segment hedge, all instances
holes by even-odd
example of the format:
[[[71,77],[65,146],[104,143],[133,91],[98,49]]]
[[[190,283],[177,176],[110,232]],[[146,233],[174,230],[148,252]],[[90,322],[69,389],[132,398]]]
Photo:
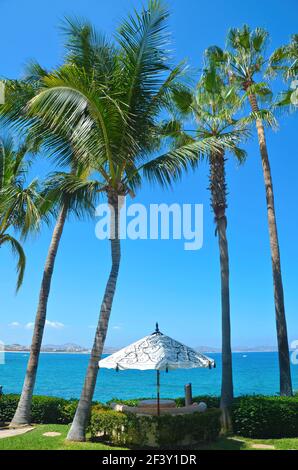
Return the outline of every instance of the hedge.
[[[32,403],[32,422],[36,423],[51,424],[67,424],[71,422],[74,416],[78,401],[76,400],[68,400],[60,398],[43,396],[33,396]],[[5,422],[9,422],[13,418],[20,396],[15,394],[8,394],[6,395],[2,395],[0,399],[0,421]]]
[[[242,396],[235,398],[232,411],[234,433],[246,437],[261,438],[298,437],[298,396],[293,397],[263,396]],[[41,396],[34,396],[32,403],[32,422],[48,424],[67,424],[71,422],[74,416],[78,401],[74,399],[68,400],[61,398]],[[0,396],[0,422],[7,422],[11,421],[17,406],[20,395],[10,394]],[[203,401],[207,403],[208,409],[213,408],[218,408],[220,400],[218,397],[208,396],[198,396],[193,399],[197,402]],[[101,410],[108,407],[99,403],[94,403],[93,410]],[[139,399],[122,401],[121,402],[132,406],[136,405]],[[184,406],[184,398],[177,398],[176,401],[177,406]],[[115,399],[111,401],[121,401]]]
[[[245,437],[271,439],[269,438],[294,437],[298,437],[298,395],[291,397],[270,396],[256,395],[242,396],[234,398],[232,410],[233,426],[233,430],[235,434]],[[204,401],[209,408],[219,408],[220,402],[220,397],[202,395],[193,397],[193,401],[198,402]],[[183,397],[175,399],[177,407],[184,406],[185,402]],[[121,401],[130,406],[137,405],[138,399],[134,400]],[[120,400],[114,400],[119,402]]]
[[[205,441],[209,442],[214,440],[218,437],[220,430],[220,409],[210,409],[203,413],[197,412],[191,414],[177,415],[145,416],[127,412],[119,412],[112,410],[96,409],[92,411],[90,427],[91,435],[93,440],[100,439],[118,445],[161,447],[187,445],[192,445],[199,442]]]
[[[235,399],[232,411],[234,433],[245,437],[260,438],[275,438],[298,437],[298,397],[260,396],[242,396]]]

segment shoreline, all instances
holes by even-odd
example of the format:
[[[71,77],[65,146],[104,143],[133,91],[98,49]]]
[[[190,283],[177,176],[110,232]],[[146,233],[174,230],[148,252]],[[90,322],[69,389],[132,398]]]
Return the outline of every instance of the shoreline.
[[[44,354],[90,354],[91,351],[51,351],[42,351],[39,353]],[[11,350],[3,350],[5,351],[0,351],[6,353],[29,354],[30,352],[30,350],[19,351]]]
[[[42,351],[39,353],[44,354],[89,354],[92,352],[90,351]],[[236,351],[232,351],[232,353],[242,354],[259,353],[276,353],[279,351],[275,350],[268,350],[264,351],[254,350],[247,351],[243,350],[234,350]],[[9,353],[26,354],[30,353],[30,352],[29,348],[28,350],[19,351],[13,350],[4,350],[0,351],[0,352]],[[221,351],[199,351],[200,353],[207,354],[221,354]],[[112,354],[116,351],[110,352],[105,352],[104,350],[103,354]]]

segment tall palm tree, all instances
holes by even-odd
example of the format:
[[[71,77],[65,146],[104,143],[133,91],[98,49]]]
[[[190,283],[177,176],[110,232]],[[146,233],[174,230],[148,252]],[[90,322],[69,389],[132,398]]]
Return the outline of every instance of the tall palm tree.
[[[70,172],[56,172],[50,175],[46,181],[43,193],[44,202],[43,207],[43,212],[46,212],[54,205],[58,213],[55,224],[44,267],[32,339],[29,360],[27,366],[25,378],[21,395],[15,414],[11,422],[11,427],[30,423],[32,398],[35,384],[42,341],[46,321],[48,300],[50,292],[56,257],[65,224],[69,215],[72,214],[80,218],[94,213],[94,202],[96,201],[100,187],[97,182],[89,179],[90,172],[85,168],[79,166],[74,166]]]
[[[240,141],[248,136],[246,121],[235,117],[239,110],[241,101],[233,86],[225,84],[224,80],[214,65],[209,63],[207,57],[207,66],[198,84],[195,94],[191,97],[184,92],[180,94],[177,104],[181,112],[192,115],[195,120],[196,128],[191,132],[185,133],[177,126],[173,133],[177,140],[189,141],[204,140],[209,138],[216,139],[218,146],[207,154],[210,169],[209,178],[210,183],[209,188],[211,195],[211,205],[214,215],[219,246],[221,279],[222,338],[222,377],[220,406],[222,410],[222,431],[227,432],[232,430],[231,410],[233,399],[233,385],[231,339],[230,299],[229,276],[229,259],[227,235],[227,218],[226,214],[227,202],[227,187],[225,171],[226,153],[230,152],[234,155],[239,163],[243,162],[246,154],[238,145]]]
[[[66,63],[61,69],[44,78],[43,89],[29,102],[31,116],[36,116],[54,132],[66,133],[78,153],[83,164],[87,162],[96,169],[102,187],[101,192],[106,195],[111,209],[111,232],[110,236],[112,264],[101,305],[98,323],[81,397],[67,439],[81,441],[85,439],[85,430],[89,417],[98,371],[98,363],[104,347],[120,266],[120,247],[119,226],[121,201],[127,194],[132,194],[141,183],[142,176],[166,185],[180,176],[183,169],[187,168],[189,161],[194,165],[198,154],[215,145],[212,140],[190,143],[150,160],[151,153],[160,149],[163,141],[159,117],[162,110],[171,110],[173,93],[182,86],[180,80],[183,69],[182,65],[173,68],[169,66],[168,35],[165,29],[168,13],[160,1],[149,1],[147,8],[124,21],[118,30],[115,44],[111,44],[88,24],[69,20],[65,26],[67,54]]]
[[[28,101],[34,97],[41,89],[43,85],[42,80],[50,74],[37,63],[33,62],[27,65],[25,77],[21,80],[6,80],[6,97],[5,104],[0,107],[0,118],[2,123],[26,133],[26,138],[34,152],[44,151],[58,164],[67,166],[69,170],[64,172],[58,171],[51,173],[45,181],[42,193],[42,202],[40,209],[43,216],[51,214],[56,218],[55,224],[44,268],[40,290],[29,359],[22,391],[18,406],[11,422],[11,427],[30,423],[32,397],[34,389],[47,312],[47,307],[56,258],[65,223],[69,215],[74,214],[78,219],[94,214],[95,204],[101,187],[98,181],[90,179],[91,167],[79,163],[76,150],[67,139],[70,133],[60,130],[59,135],[52,132],[35,116],[30,116],[28,112]]]
[[[268,33],[260,27],[252,30],[246,25],[240,29],[235,28],[230,30],[227,40],[227,51],[223,52],[218,48],[213,48],[213,56],[224,65],[231,82],[236,85],[244,92],[243,99],[247,99],[251,109],[250,119],[254,121],[256,126],[260,152],[266,193],[267,212],[272,264],[276,323],[278,348],[280,379],[280,395],[292,396],[292,387],[288,339],[281,268],[280,253],[275,209],[273,185],[267,145],[265,136],[264,121],[272,125],[276,122],[270,110],[258,107],[260,102],[270,98],[271,92],[266,82],[258,80],[260,74],[264,74],[269,60],[265,56],[265,50]]]
[[[0,137],[0,247],[8,243],[18,258],[17,267],[18,278],[17,279],[17,291],[21,286],[25,269],[26,259],[24,251],[19,241],[11,234],[10,230],[15,230],[20,231],[23,236],[30,231],[38,228],[41,215],[39,208],[41,197],[39,192],[37,179],[26,185],[26,178],[29,166],[26,156],[29,149],[26,144],[22,144],[19,148],[15,148],[13,139],[10,137]]]

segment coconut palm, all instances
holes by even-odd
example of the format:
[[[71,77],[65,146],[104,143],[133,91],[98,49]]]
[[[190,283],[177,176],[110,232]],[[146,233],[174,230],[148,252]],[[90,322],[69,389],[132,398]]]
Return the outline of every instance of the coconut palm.
[[[11,426],[30,424],[32,399],[35,383],[44,329],[46,321],[48,301],[55,264],[57,254],[64,227],[68,217],[72,214],[79,218],[94,214],[94,202],[96,201],[100,187],[97,181],[89,180],[90,171],[77,165],[73,167],[70,172],[55,172],[47,177],[43,193],[44,202],[43,207],[43,211],[47,212],[50,207],[53,211],[53,205],[58,213],[56,220],[44,267],[34,327],[29,359],[27,366],[25,378],[21,395],[17,408],[11,423]]]
[[[3,123],[26,133],[26,139],[35,153],[42,151],[46,153],[58,164],[63,164],[68,167],[68,171],[57,171],[47,176],[42,193],[42,203],[40,209],[44,215],[52,213],[56,220],[44,268],[40,290],[29,359],[22,391],[18,406],[10,426],[29,424],[31,416],[31,406],[37,371],[47,312],[47,307],[56,258],[65,223],[68,217],[74,214],[78,219],[94,214],[95,204],[101,187],[98,181],[90,179],[91,167],[79,163],[75,149],[67,140],[67,133],[63,133],[61,129],[59,134],[54,134],[44,127],[41,121],[35,117],[30,117],[28,113],[28,103],[42,87],[42,80],[50,74],[37,63],[33,62],[27,65],[24,80],[6,80],[6,98],[5,103],[0,109],[0,118]]]
[[[261,158],[266,194],[267,212],[272,264],[276,323],[279,361],[280,381],[280,395],[292,396],[292,387],[287,327],[284,302],[284,295],[281,268],[280,253],[275,210],[273,186],[267,145],[265,135],[264,122],[274,125],[275,121],[274,117],[269,109],[259,107],[260,102],[271,97],[271,92],[266,82],[258,80],[265,71],[268,61],[265,55],[265,50],[268,33],[260,27],[252,30],[246,25],[241,29],[234,28],[229,31],[227,42],[227,51],[223,52],[218,48],[213,48],[213,58],[224,65],[231,83],[235,84],[244,92],[243,99],[247,99],[251,109],[250,120],[254,121],[256,126]]]
[[[112,263],[103,298],[93,345],[81,396],[71,428],[68,435],[69,440],[84,440],[98,372],[98,362],[101,356],[107,332],[120,266],[120,247],[119,226],[121,202],[128,194],[132,194],[141,183],[143,176],[165,185],[179,177],[190,161],[195,166],[198,155],[216,144],[212,139],[192,142],[151,159],[152,153],[160,150],[163,140],[159,117],[162,110],[168,111],[172,109],[172,94],[180,88],[183,66],[171,67],[169,63],[168,46],[168,35],[165,28],[168,12],[159,1],[149,1],[147,9],[128,17],[118,29],[115,44],[111,44],[88,24],[68,20],[64,28],[67,36],[67,53],[65,66],[43,79],[43,88],[29,103],[30,114],[36,117],[52,131],[66,135],[79,156],[82,164],[89,164],[95,168],[102,186],[101,193],[106,196],[111,209],[111,231],[110,235]]]
[[[235,117],[242,103],[233,86],[226,84],[216,67],[209,63],[207,57],[207,66],[198,84],[196,92],[191,98],[184,92],[180,94],[177,104],[181,112],[192,115],[196,125],[194,130],[185,133],[177,127],[173,132],[178,140],[188,141],[205,140],[209,138],[216,139],[218,147],[207,154],[210,171],[209,175],[211,199],[211,205],[214,215],[219,246],[221,278],[222,337],[222,378],[220,406],[222,410],[222,428],[224,432],[231,431],[232,425],[230,412],[233,400],[233,386],[231,338],[229,271],[229,260],[227,234],[227,219],[226,215],[227,201],[227,186],[225,172],[226,155],[227,151],[233,154],[239,163],[243,162],[246,154],[238,145],[240,141],[248,136],[246,121]]]
[[[11,230],[20,231],[23,236],[31,230],[37,229],[41,215],[39,208],[41,197],[39,192],[37,179],[26,185],[26,178],[29,166],[29,162],[26,158],[29,148],[26,144],[22,144],[19,148],[15,148],[13,139],[9,136],[0,138],[0,246],[7,244],[11,246],[13,253],[17,255],[17,271],[18,275],[17,280],[17,291],[22,283],[24,275],[26,260],[25,254],[21,244],[11,233]]]

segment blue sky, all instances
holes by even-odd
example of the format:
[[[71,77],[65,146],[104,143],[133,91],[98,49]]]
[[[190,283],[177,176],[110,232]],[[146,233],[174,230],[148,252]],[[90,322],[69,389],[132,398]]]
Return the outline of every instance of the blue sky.
[[[195,174],[185,175],[172,192],[145,184],[134,202],[149,203],[204,203],[204,245],[200,251],[184,251],[182,241],[124,241],[122,245],[122,266],[106,344],[116,346],[124,345],[150,332],[158,319],[162,331],[191,345],[220,346],[220,285],[218,252],[209,200],[208,185],[208,167],[204,162]],[[233,346],[275,345],[275,324],[271,267],[264,191],[260,159],[255,138],[246,145],[248,160],[241,168],[230,158],[227,167],[227,178],[229,189],[228,225],[231,271],[231,302]],[[97,240],[94,233],[95,221],[81,222],[70,220],[66,226],[57,259],[48,309],[49,324],[46,329],[45,343],[75,342],[87,346],[91,345],[110,262],[109,242]],[[62,62],[63,42],[58,26],[64,15],[84,17],[92,21],[96,27],[111,35],[121,19],[132,7],[141,5],[140,1],[118,0],[52,0],[46,3],[35,0],[0,0],[1,17],[0,40],[1,55],[0,76],[20,77],[26,62],[33,57],[46,67],[52,67]],[[172,13],[170,20],[175,61],[187,57],[192,66],[200,68],[203,50],[211,44],[224,45],[225,35],[230,26],[240,26],[247,22],[251,27],[262,26],[269,30],[271,37],[270,50],[288,41],[291,34],[296,32],[298,7],[296,0],[262,0],[251,0],[247,6],[233,0],[207,2],[199,0],[173,0],[168,3]],[[268,142],[275,192],[287,316],[290,340],[296,339],[298,334],[297,268],[298,264],[297,245],[297,114],[281,118],[279,132],[268,132]],[[7,343],[16,342],[28,345],[33,330],[24,326],[34,320],[43,266],[52,230],[44,228],[41,234],[26,241],[27,269],[24,284],[18,295],[14,296],[15,280],[14,261],[10,252],[3,247],[0,254],[0,290],[1,294],[0,339]],[[43,176],[48,167],[46,159],[41,159],[33,170],[35,176]]]

